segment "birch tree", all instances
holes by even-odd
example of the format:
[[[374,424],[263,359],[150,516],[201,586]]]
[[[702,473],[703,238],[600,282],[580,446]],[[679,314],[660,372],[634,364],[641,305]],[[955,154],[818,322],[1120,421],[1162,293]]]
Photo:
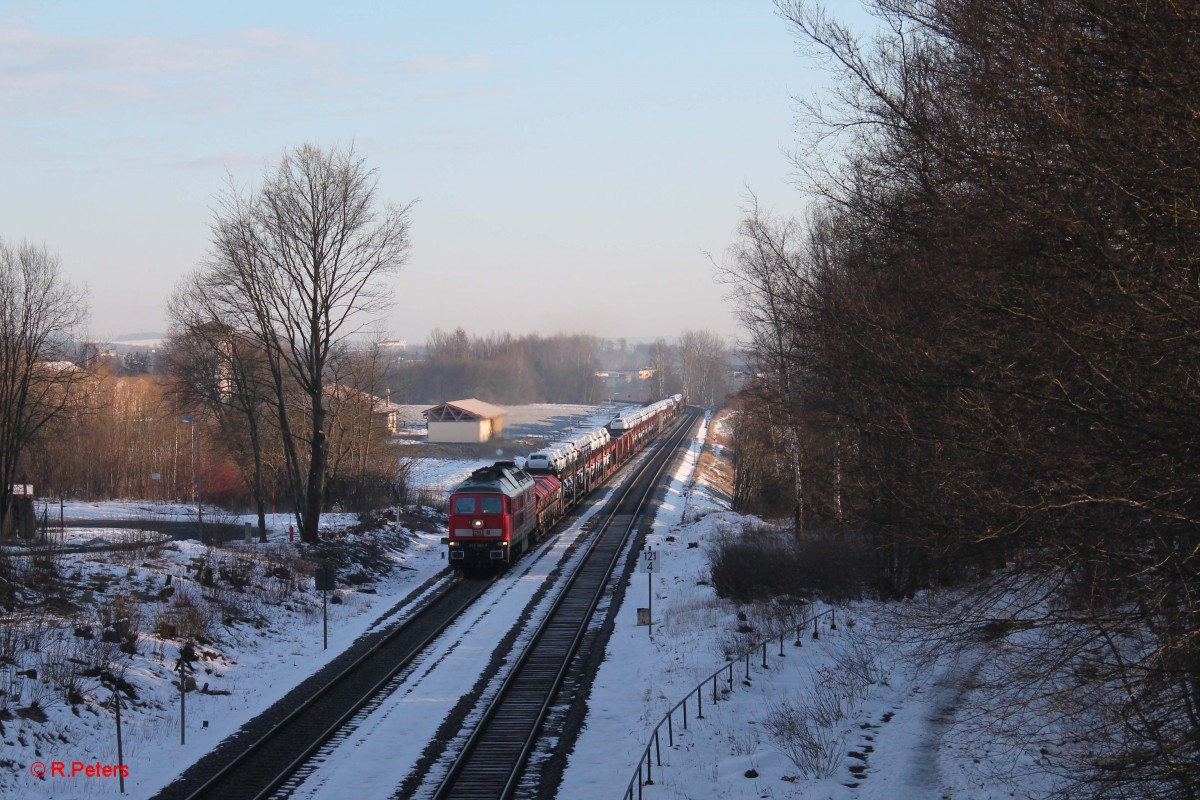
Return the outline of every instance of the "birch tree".
[[[684,331],[680,339],[679,352],[682,368],[684,394],[688,403],[709,407],[714,407],[725,398],[728,349],[720,336],[708,330]]]
[[[751,196],[749,208],[738,230],[738,240],[730,249],[726,263],[719,271],[720,280],[730,285],[740,321],[749,335],[749,346],[762,372],[762,379],[754,383],[762,392],[760,402],[780,407],[786,447],[773,448],[780,455],[787,451],[792,481],[792,510],[796,538],[803,536],[805,525],[805,464],[803,438],[800,428],[800,397],[795,385],[802,368],[803,318],[807,295],[812,294],[806,278],[800,225],[794,220],[778,219],[759,208],[757,198]]]

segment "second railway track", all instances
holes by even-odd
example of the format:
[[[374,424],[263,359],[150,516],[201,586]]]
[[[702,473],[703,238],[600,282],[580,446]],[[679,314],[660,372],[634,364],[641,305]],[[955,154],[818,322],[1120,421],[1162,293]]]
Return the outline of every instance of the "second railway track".
[[[611,511],[592,544],[590,552],[572,576],[504,682],[433,795],[436,800],[502,799],[510,797],[523,771],[541,725],[600,600],[605,587],[630,536],[634,534],[642,510],[657,488],[660,476],[675,456],[677,446],[695,425],[695,418],[687,414],[665,440],[657,447]]]

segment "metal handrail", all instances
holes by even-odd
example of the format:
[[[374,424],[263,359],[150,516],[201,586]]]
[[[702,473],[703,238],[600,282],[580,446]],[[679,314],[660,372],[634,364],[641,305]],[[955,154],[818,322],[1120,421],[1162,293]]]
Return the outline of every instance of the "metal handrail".
[[[637,787],[637,799],[643,800],[643,787],[654,784],[652,773],[651,747],[654,747],[657,758],[657,764],[661,769],[660,731],[665,723],[668,730],[669,746],[673,746],[673,717],[676,711],[682,710],[683,726],[687,729],[687,704],[695,695],[697,708],[697,718],[703,718],[702,691],[708,683],[712,681],[712,701],[714,706],[718,700],[717,680],[721,673],[728,672],[729,691],[732,691],[734,666],[743,660],[748,679],[750,670],[750,655],[761,648],[763,668],[767,667],[767,645],[779,638],[780,656],[784,655],[784,638],[793,626],[789,626],[784,632],[759,641],[702,680],[677,703],[669,709],[653,730],[642,753],[634,775],[631,779],[623,800],[633,800],[635,783]],[[812,639],[819,639],[819,619],[829,616],[829,630],[836,630],[835,608],[830,608],[804,620],[796,625],[796,646],[801,646],[803,632],[812,624]]]

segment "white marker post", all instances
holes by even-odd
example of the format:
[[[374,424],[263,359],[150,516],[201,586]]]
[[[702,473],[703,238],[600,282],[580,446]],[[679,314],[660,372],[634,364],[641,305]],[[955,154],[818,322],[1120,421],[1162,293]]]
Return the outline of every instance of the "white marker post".
[[[648,634],[652,639],[653,597],[652,586],[653,574],[660,570],[659,552],[647,546],[641,553],[638,564],[638,570],[647,573],[648,579]]]

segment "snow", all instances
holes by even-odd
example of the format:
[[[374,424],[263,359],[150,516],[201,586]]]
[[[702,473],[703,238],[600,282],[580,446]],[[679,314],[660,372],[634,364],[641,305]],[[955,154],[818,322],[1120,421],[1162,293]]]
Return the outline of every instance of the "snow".
[[[548,403],[505,406],[504,429],[504,438],[517,439],[533,436],[556,437],[566,430],[576,427],[600,427],[609,422],[624,405],[549,404]],[[406,433],[425,433],[425,422],[422,413],[434,405],[396,405],[398,422]]]
[[[124,677],[137,688],[137,703],[127,703],[122,714],[123,754],[130,773],[126,781],[126,797],[150,797],[246,721],[270,706],[304,678],[333,659],[365,631],[384,622],[377,617],[445,567],[439,534],[410,532],[408,550],[391,554],[398,568],[372,586],[379,594],[338,589],[342,604],[329,604],[329,649],[322,650],[321,596],[312,589],[311,577],[295,594],[281,592],[276,605],[251,597],[228,596],[228,603],[246,603],[248,615],[261,619],[260,626],[244,622],[220,626],[218,641],[199,647],[201,657],[195,677],[198,686],[231,694],[188,693],[186,744],[180,744],[178,688],[172,671],[179,657],[178,643],[156,637],[147,617],[155,607],[145,605],[137,654],[128,658]],[[96,707],[112,694],[92,679],[84,688],[92,702],[79,705],[75,713],[61,696],[43,692],[40,699],[49,719],[43,724],[15,718],[3,721],[4,758],[16,766],[0,772],[0,796],[27,797],[117,797],[117,778],[48,777],[41,781],[29,773],[33,763],[65,762],[68,773],[72,761],[117,765],[114,718],[109,710]],[[76,582],[130,590],[162,588],[168,574],[178,593],[202,591],[188,579],[196,559],[213,558],[213,552],[193,540],[152,545],[133,551],[63,557],[65,573],[77,573]],[[289,518],[279,514],[267,545],[236,545],[218,554],[239,554],[248,559],[295,550],[286,543]],[[19,675],[16,666],[0,667],[0,688],[8,693],[2,706],[25,706],[39,682]],[[138,504],[94,504],[68,511],[68,516],[121,517]],[[83,641],[70,636],[49,643],[50,649],[70,648]],[[327,526],[343,525],[352,515],[330,515]],[[78,529],[82,536],[104,536],[103,529]],[[183,514],[186,509],[167,507],[162,514]],[[14,692],[22,692],[21,702],[8,703]],[[43,665],[35,660],[20,667]]]
[[[636,768],[653,731],[669,708],[688,697],[690,718],[685,732],[679,710],[673,716],[675,746],[669,746],[666,725],[660,731],[661,766],[651,745],[653,784],[640,789],[644,798],[823,798],[871,800],[966,797],[985,799],[1046,795],[1052,786],[1046,775],[1029,770],[1026,752],[997,753],[971,721],[957,715],[982,654],[963,660],[919,661],[889,634],[898,610],[882,604],[860,603],[836,609],[837,631],[822,627],[818,641],[807,627],[798,638],[793,627],[785,629],[783,658],[777,637],[768,644],[766,670],[758,642],[785,627],[771,607],[740,607],[718,598],[710,584],[704,543],[748,520],[729,511],[716,490],[691,480],[706,431],[702,430],[677,471],[646,544],[660,551],[660,571],[653,576],[655,617],[651,631],[637,625],[637,607],[647,605],[647,574],[634,574],[605,657],[588,698],[587,723],[568,762],[558,794],[562,797],[622,797],[633,778],[633,797],[639,797]],[[807,774],[788,757],[786,745],[771,736],[770,729],[784,706],[800,707],[820,694],[818,684],[853,685],[847,676],[866,651],[879,671],[878,679],[847,696],[839,689],[841,716],[831,727],[830,775]],[[724,671],[718,681],[719,702],[713,706],[711,680],[702,689],[703,720],[696,719],[696,687],[705,679],[746,650],[751,650],[748,675],[744,658],[735,658],[733,690]],[[746,614],[754,633],[738,634],[738,610]]]
[[[420,490],[433,490],[441,492],[447,492],[468,477],[474,470],[494,463],[495,458],[465,460],[442,458],[421,458],[415,460],[410,477],[412,484]]]
[[[1046,795],[1052,786],[1020,747],[1001,753],[961,712],[985,652],[919,661],[890,635],[897,608],[864,602],[836,609],[837,631],[822,627],[819,640],[787,628],[787,607],[737,605],[717,597],[708,580],[706,543],[747,520],[729,510],[718,489],[692,478],[708,428],[703,426],[675,474],[646,543],[661,552],[660,571],[652,577],[654,621],[651,628],[637,625],[637,607],[647,604],[647,574],[633,574],[602,666],[587,697],[588,716],[557,792],[560,797],[621,798],[653,731],[666,712],[741,651],[754,648],[749,663],[736,658],[732,692],[725,671],[718,680],[720,700],[713,706],[710,682],[704,685],[702,720],[691,695],[687,731],[676,711],[673,747],[661,736],[662,767],[654,760],[652,785],[641,790],[647,798],[999,798]],[[281,592],[275,603],[229,596],[265,624],[218,625],[218,640],[203,646],[196,681],[229,695],[188,693],[186,745],[179,742],[178,693],[172,682],[178,643],[155,636],[151,620],[143,620],[137,655],[128,658],[125,678],[137,687],[138,699],[122,711],[127,798],[149,797],[243,724],[350,645],[362,633],[399,622],[407,612],[394,606],[445,567],[439,532],[403,531],[409,546],[386,554],[398,568],[372,585],[378,594],[339,589],[342,605],[330,605],[329,650],[321,650],[321,605],[310,579],[294,593]],[[398,692],[357,720],[343,747],[300,785],[297,796],[313,798],[354,792],[363,797],[390,797],[448,711],[484,671],[494,645],[561,558],[575,534],[570,532],[523,559],[512,575],[397,679]],[[74,707],[43,692],[46,723],[0,715],[5,769],[0,771],[0,795],[25,798],[118,797],[116,778],[33,778],[30,764],[58,762],[117,763],[113,716],[97,704],[111,695],[93,679],[84,688],[91,701]],[[110,598],[116,589],[154,593],[171,577],[176,590],[185,593],[196,563],[215,554],[191,541],[148,544],[133,551],[62,556],[62,571]],[[788,707],[810,703],[823,692],[835,692],[840,716],[830,726],[829,775],[807,773],[790,757],[786,742],[771,735]],[[108,518],[194,515],[186,505],[105,503],[68,505],[67,518]],[[0,666],[1,709],[26,706],[40,682],[17,673],[46,663],[29,653],[20,666]],[[428,458],[419,463],[421,481],[447,489],[486,460]],[[271,517],[271,543],[215,552],[248,559],[295,554],[286,532],[290,517]],[[846,674],[865,661],[878,671],[874,683],[847,681]],[[782,629],[785,634],[782,659],[777,638],[768,647],[768,668],[762,668],[759,640]],[[81,528],[78,536],[109,540],[129,533]],[[83,644],[70,635],[44,643],[46,651]],[[18,569],[33,559],[9,556]],[[329,519],[344,526],[350,515]]]
[[[513,568],[510,579],[494,585],[414,662],[391,682],[392,694],[355,719],[351,730],[317,753],[318,764],[301,779],[288,783],[292,798],[340,798],[348,794],[369,797],[390,796],[403,778],[415,769],[425,747],[466,690],[478,680],[495,654],[498,644],[583,533],[582,526],[598,510],[599,506],[585,513],[568,530],[541,545]],[[558,591],[553,591],[540,598],[514,648],[523,648],[553,603]],[[426,785],[436,784],[448,765],[442,764],[427,774]],[[515,658],[488,684],[493,691],[499,686]],[[576,549],[571,564],[579,561],[585,553]]]
[[[602,427],[612,419],[618,407],[607,405],[531,404],[509,407],[506,414],[504,437],[485,444],[427,446],[424,441],[397,440],[410,446],[405,450],[410,462],[409,483],[413,495],[431,503],[445,500],[452,488],[467,478],[473,470],[493,463],[498,460],[519,460],[541,447],[543,442],[564,439],[583,431]],[[431,406],[397,406],[403,432],[424,434],[424,429],[420,413]]]
[[[46,502],[39,500],[34,502],[40,518],[45,511],[52,525],[59,519],[61,506],[61,515],[69,520],[96,519],[163,519],[195,517],[195,503],[188,504],[126,500],[91,502],[72,500]]]

